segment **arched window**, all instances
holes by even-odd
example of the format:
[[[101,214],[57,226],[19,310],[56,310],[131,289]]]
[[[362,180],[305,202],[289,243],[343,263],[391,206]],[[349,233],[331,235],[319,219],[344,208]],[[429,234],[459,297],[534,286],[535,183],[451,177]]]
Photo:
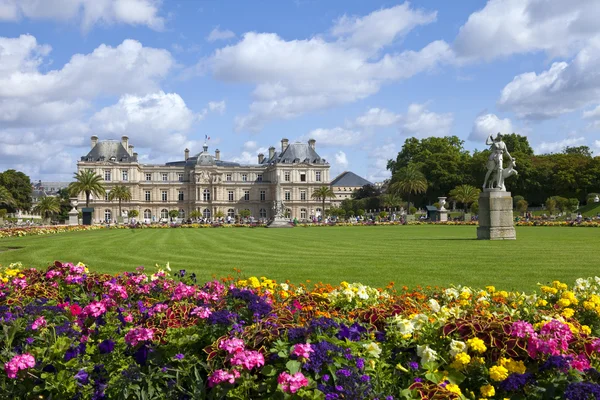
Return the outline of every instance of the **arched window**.
[[[290,216],[291,218],[292,213],[291,209],[287,208],[285,214],[285,216],[289,218]]]
[[[259,210],[259,214],[260,218],[266,218],[267,216],[267,214],[266,209],[262,208]]]
[[[307,215],[307,210],[303,208],[300,211],[300,218],[302,219],[306,219]]]
[[[179,212],[179,218],[184,219],[185,217],[185,211],[184,209],[180,209]]]
[[[162,209],[161,212],[161,219],[166,219],[170,216],[168,214],[168,210],[166,209]]]
[[[229,217],[234,218],[235,216],[235,210],[233,208],[229,208],[231,209],[228,209],[227,214]]]
[[[106,209],[104,213],[104,217],[105,221],[111,221],[112,217],[112,214],[110,209]]]
[[[204,189],[203,194],[203,201],[207,202],[210,201],[210,190],[208,189]]]
[[[146,209],[145,211],[144,209],[144,219],[151,219],[151,211],[150,209]]]
[[[211,217],[211,213],[210,209],[206,208],[203,211],[203,217],[207,219]]]

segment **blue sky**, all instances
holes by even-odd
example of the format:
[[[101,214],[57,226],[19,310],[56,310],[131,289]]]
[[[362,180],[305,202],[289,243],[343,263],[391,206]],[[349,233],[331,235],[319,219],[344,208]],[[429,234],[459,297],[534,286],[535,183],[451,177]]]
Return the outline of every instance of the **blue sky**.
[[[220,148],[222,158],[250,164],[271,145],[279,147],[281,138],[304,141],[315,137],[319,154],[331,162],[332,176],[349,169],[374,182],[387,178],[386,161],[396,155],[407,137],[458,135],[469,150],[485,148],[485,136],[499,131],[526,134],[537,153],[560,152],[565,146],[586,145],[600,153],[600,27],[600,11],[593,0],[503,0],[447,2],[425,0],[416,2],[339,0],[218,1],[162,0],[0,0],[0,171],[11,167],[26,171],[33,179],[69,180],[76,168],[76,160],[87,153],[91,134],[106,139],[128,135],[144,162],[162,162],[182,159],[184,147],[198,153],[207,134],[211,149]]]

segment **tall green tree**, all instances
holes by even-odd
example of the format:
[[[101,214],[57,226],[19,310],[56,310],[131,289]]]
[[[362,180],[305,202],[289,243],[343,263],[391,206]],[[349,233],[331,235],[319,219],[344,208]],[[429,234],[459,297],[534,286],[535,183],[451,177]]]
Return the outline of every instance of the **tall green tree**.
[[[473,202],[477,201],[481,192],[480,189],[470,185],[459,185],[449,192],[450,196],[453,200],[463,204],[465,212]]]
[[[132,196],[130,190],[127,186],[121,185],[117,185],[111,189],[108,196],[109,201],[118,200],[119,216],[123,215],[122,214],[121,206],[123,201],[127,202],[131,200]]]
[[[381,195],[380,198],[382,206],[388,208],[393,208],[401,206],[403,202],[401,196],[400,196],[396,193],[392,193],[388,192],[388,193]]]
[[[77,196],[81,193],[85,193],[86,199],[86,207],[89,207],[90,196],[92,195],[99,197],[104,197],[106,190],[104,186],[102,177],[91,170],[82,170],[74,174],[75,181],[69,185],[69,191],[73,196]]]
[[[13,201],[11,205],[7,205],[8,212],[16,212],[16,210],[30,210],[32,205],[32,185],[29,177],[22,172],[10,169],[0,173],[0,185],[6,188],[12,196]]]
[[[328,186],[321,186],[320,188],[314,189],[316,190],[312,193],[311,198],[317,200],[321,200],[322,202],[322,210],[324,216],[325,208],[325,203],[326,199],[331,198],[335,198],[336,196],[333,190]]]
[[[15,201],[12,196],[12,195],[8,189],[3,186],[0,186],[0,206],[11,206],[13,205]]]
[[[171,221],[179,216],[179,211],[175,209],[168,211],[168,214],[171,219]]]
[[[407,166],[400,169],[392,176],[392,182],[389,187],[389,191],[400,195],[405,194],[407,195],[408,207],[407,213],[410,213],[410,198],[411,194],[415,194],[424,193],[428,187],[428,182],[425,176],[415,164],[408,164]]]
[[[61,209],[60,204],[60,200],[58,197],[50,196],[46,196],[41,198],[36,205],[33,210],[41,215],[44,219],[48,219],[52,215],[60,213]]]

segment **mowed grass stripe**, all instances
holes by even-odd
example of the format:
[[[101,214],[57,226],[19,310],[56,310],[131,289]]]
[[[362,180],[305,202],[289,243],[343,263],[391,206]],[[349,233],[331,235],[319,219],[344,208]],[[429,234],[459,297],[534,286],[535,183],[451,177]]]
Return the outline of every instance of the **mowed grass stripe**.
[[[546,282],[556,279],[572,283],[575,278],[600,275],[598,248],[600,241],[600,230],[592,228],[517,227],[517,241],[495,242],[474,240],[476,233],[474,226],[391,226],[387,227],[359,227],[268,229],[258,228],[123,230],[105,230],[0,240],[0,265],[20,260],[29,266],[42,267],[56,259],[75,262],[81,261],[102,272],[115,273],[133,269],[141,264],[148,268],[169,262],[174,270],[183,269],[197,273],[201,280],[231,274],[237,267],[246,275],[266,276],[281,281],[288,279],[296,283],[308,280],[336,284],[344,280],[384,287],[390,281],[407,286],[464,284],[478,286],[493,285],[506,289],[532,290],[538,282]],[[8,247],[23,247],[15,250],[1,251]]]

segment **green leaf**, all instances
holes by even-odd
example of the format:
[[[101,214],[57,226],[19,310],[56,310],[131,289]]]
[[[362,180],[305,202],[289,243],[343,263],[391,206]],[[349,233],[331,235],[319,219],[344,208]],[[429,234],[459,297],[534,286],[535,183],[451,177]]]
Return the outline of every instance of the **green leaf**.
[[[266,376],[274,376],[277,372],[277,371],[272,365],[268,365],[263,368],[262,367],[261,373]]]
[[[302,364],[298,361],[294,360],[291,360],[286,363],[286,368],[289,370],[290,374],[294,374],[300,371],[301,365]]]

